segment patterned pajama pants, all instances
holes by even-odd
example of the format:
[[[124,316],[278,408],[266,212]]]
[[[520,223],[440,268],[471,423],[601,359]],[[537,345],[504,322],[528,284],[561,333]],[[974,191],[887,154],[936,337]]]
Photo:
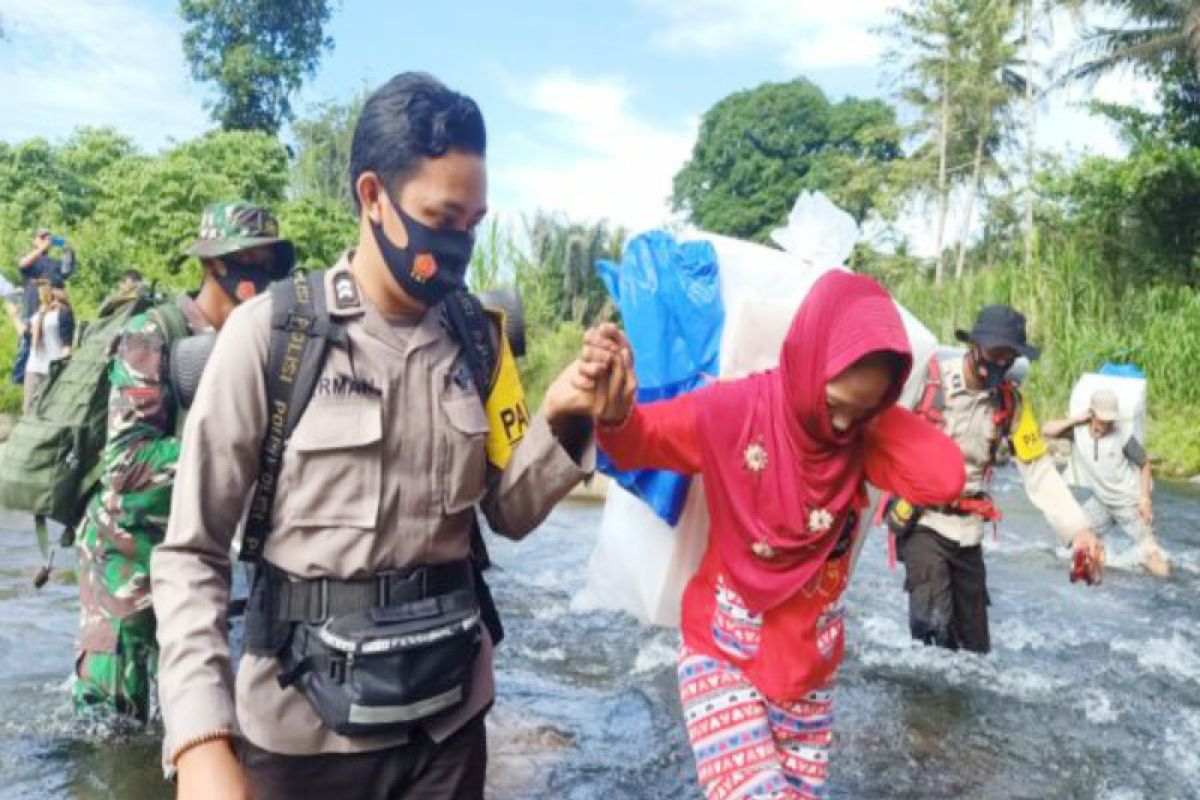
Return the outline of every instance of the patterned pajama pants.
[[[801,700],[781,705],[766,700],[734,664],[683,647],[678,666],[681,699],[689,738],[694,752],[700,781],[708,800],[823,798],[832,736],[832,683],[810,693]]]

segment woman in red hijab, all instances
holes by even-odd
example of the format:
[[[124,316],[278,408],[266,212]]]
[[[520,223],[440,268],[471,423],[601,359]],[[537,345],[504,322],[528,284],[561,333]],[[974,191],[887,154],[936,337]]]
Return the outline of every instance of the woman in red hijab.
[[[679,675],[682,704],[701,782],[709,799],[823,797],[832,727],[832,685],[844,651],[841,597],[848,580],[859,517],[866,505],[865,481],[920,505],[942,505],[960,495],[964,479],[963,457],[954,442],[919,417],[894,405],[912,366],[912,355],[900,316],[888,294],[870,278],[834,270],[817,281],[797,313],[782,348],[779,368],[735,381],[717,383],[669,401],[637,405],[629,342],[611,323],[588,332],[578,380],[597,393],[600,444],[620,469],[654,468],[703,475],[710,521],[708,549],[684,594]]]

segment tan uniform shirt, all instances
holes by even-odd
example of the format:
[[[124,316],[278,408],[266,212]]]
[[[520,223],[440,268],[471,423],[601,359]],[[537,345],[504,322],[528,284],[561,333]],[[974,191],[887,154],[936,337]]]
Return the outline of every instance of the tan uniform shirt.
[[[515,539],[531,532],[565,494],[593,468],[595,447],[589,442],[579,465],[566,453],[541,415],[536,416],[505,470],[488,481],[485,448],[487,420],[475,387],[456,368],[461,350],[434,312],[409,328],[389,324],[356,288],[345,256],[325,277],[329,314],[345,324],[350,346],[331,347],[311,401],[286,446],[273,513],[274,527],[263,557],[295,576],[351,578],[413,565],[439,563],[467,558],[473,509],[479,503],[494,531]],[[166,540],[152,554],[153,593],[161,651],[159,684],[165,727],[164,755],[168,762],[181,747],[217,731],[239,732],[262,749],[287,754],[372,750],[403,742],[404,735],[348,738],[324,729],[312,707],[296,688],[279,688],[276,659],[244,654],[237,671],[235,704],[226,622],[230,583],[230,548],[258,474],[259,452],[268,420],[264,371],[270,335],[270,297],[259,297],[234,310],[218,340],[187,419]],[[469,697],[462,707],[425,725],[438,741],[486,708],[493,700],[492,647],[486,635]]]
[[[987,490],[987,476],[991,452],[991,442],[998,435],[993,420],[993,407],[989,392],[968,390],[965,378],[963,356],[939,362],[945,408],[943,430],[959,445],[964,457],[966,472],[965,494]],[[1014,458],[1030,501],[1044,514],[1049,524],[1064,542],[1070,542],[1076,535],[1089,527],[1086,517],[1048,455],[1026,463]],[[965,547],[978,545],[982,541],[985,525],[979,517],[950,515],[929,511],[921,517],[921,524]]]

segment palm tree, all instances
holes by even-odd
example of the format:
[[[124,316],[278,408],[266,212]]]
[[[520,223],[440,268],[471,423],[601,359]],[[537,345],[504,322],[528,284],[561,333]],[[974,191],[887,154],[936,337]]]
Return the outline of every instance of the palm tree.
[[[555,318],[589,324],[604,310],[607,295],[595,271],[595,263],[600,260],[620,260],[627,234],[621,227],[611,228],[603,221],[594,224],[573,222],[563,217],[539,212],[525,222],[527,239],[529,243],[529,261],[526,279],[534,284],[531,288],[544,293],[553,310]]]
[[[1027,93],[1027,79],[1018,71],[1022,64],[1017,55],[1022,42],[1009,36],[1017,17],[1017,6],[1010,0],[970,0],[964,4],[967,51],[964,59],[967,78],[962,93],[964,133],[972,144],[971,174],[967,184],[962,226],[957,245],[955,278],[960,279],[964,270],[969,233],[972,225],[974,204],[983,192],[985,173],[997,174],[1001,171],[995,159],[996,152],[1012,133],[1012,108],[1018,98]]]
[[[969,146],[963,132],[962,97],[965,93],[966,0],[918,0],[913,6],[892,11],[893,23],[887,30],[894,42],[886,57],[900,71],[900,97],[917,110],[917,119],[911,132],[924,140],[910,159],[919,166],[917,173],[937,201],[935,283],[942,283],[945,266],[944,248],[950,196],[961,172],[970,161]]]
[[[1063,79],[1071,81],[1094,80],[1105,74],[1122,67],[1129,67],[1141,72],[1156,75],[1184,67],[1200,77],[1200,0],[1101,0],[1101,5],[1121,10],[1126,14],[1126,24],[1122,27],[1093,26],[1085,35],[1073,54],[1076,61],[1082,61],[1068,71]]]

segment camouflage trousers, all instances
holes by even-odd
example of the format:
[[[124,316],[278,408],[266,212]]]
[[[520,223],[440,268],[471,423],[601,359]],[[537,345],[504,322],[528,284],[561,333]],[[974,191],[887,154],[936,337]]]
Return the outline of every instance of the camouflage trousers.
[[[149,567],[150,555],[155,543],[130,536],[116,543],[101,533],[99,527],[89,519],[78,540],[81,619],[76,658],[76,678],[73,689],[75,707],[78,714],[110,714],[131,717],[144,723],[149,715],[152,686],[157,675],[158,650],[156,640],[156,621],[150,601]]]

